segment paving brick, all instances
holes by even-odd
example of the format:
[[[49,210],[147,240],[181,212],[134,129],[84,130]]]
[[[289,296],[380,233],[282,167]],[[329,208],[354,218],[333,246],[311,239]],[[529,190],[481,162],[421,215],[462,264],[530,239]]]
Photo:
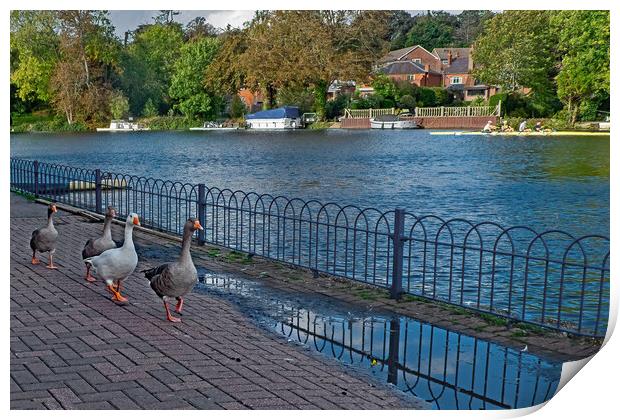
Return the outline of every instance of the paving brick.
[[[67,214],[58,219],[60,238],[55,260],[61,269],[52,271],[29,265],[28,231],[44,222],[45,206],[24,202],[42,215],[34,218],[19,217],[20,210],[11,205],[11,263],[10,267],[11,303],[11,409],[248,409],[337,408],[361,404],[359,396],[377,389],[364,380],[350,374],[338,363],[305,351],[302,347],[292,346],[256,326],[228,302],[209,295],[191,294],[186,300],[186,310],[181,325],[167,323],[160,302],[138,271],[159,264],[159,260],[140,257],[136,272],[124,284],[124,294],[130,299],[127,305],[114,305],[101,283],[87,284],[83,279],[83,264],[75,252],[83,246],[84,238],[99,235],[102,224],[85,223],[81,217]],[[138,249],[168,249],[174,254],[180,247],[163,238],[136,230],[133,237]],[[411,403],[390,391],[385,391],[395,399],[380,406],[378,396],[363,404],[379,408],[411,407]],[[194,249],[197,266],[210,260],[203,251]],[[115,224],[112,231],[115,238],[122,237],[122,227]],[[345,397],[338,392],[338,384],[352,391]],[[327,385],[321,381],[326,378],[333,379]],[[294,362],[281,362],[286,358]]]

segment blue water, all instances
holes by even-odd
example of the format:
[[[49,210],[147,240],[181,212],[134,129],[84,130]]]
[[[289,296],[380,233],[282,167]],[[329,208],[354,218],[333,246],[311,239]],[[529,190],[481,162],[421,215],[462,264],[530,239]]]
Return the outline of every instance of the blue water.
[[[537,230],[562,229],[576,235],[609,234],[609,137],[520,138],[432,136],[425,130],[397,131],[347,130],[285,132],[166,132],[55,134],[11,134],[11,156],[153,177],[197,183],[201,182],[211,186],[348,204],[385,210],[402,207],[416,214],[433,214],[446,218],[463,217],[475,222],[490,220],[507,226],[525,224]]]

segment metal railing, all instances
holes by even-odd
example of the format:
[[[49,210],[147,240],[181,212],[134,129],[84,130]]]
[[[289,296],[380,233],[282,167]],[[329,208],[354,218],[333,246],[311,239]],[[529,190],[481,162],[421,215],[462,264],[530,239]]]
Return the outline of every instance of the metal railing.
[[[557,229],[539,233],[526,226],[505,228],[494,222],[473,223],[463,219],[444,219],[434,215],[418,216],[401,208],[388,211],[270,195],[108,172],[11,158],[11,189],[100,213],[109,205],[115,206],[121,217],[131,212],[138,213],[144,226],[179,235],[187,218],[198,216],[206,231],[200,231],[199,240],[323,273],[338,276],[388,289],[393,298],[406,294],[452,304],[499,317],[509,322],[522,322],[578,335],[604,338],[609,311],[609,238],[599,235],[576,237]]]

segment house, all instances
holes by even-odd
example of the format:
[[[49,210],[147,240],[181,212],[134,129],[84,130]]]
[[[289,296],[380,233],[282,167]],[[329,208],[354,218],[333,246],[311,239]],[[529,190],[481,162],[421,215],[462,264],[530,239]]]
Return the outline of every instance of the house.
[[[417,45],[388,52],[378,63],[378,71],[386,75],[395,81],[405,80],[418,86],[431,87],[436,86],[445,88],[454,94],[459,99],[469,101],[482,97],[486,100],[497,92],[497,87],[479,83],[472,74],[474,66],[472,55],[473,48],[435,48],[431,53],[421,46]]]
[[[356,85],[355,81],[349,80],[351,81],[346,81],[334,80],[328,88],[327,93],[327,100],[333,100],[338,96],[342,94],[350,94],[354,93],[356,89]]]
[[[262,93],[258,91],[254,91],[245,88],[241,88],[238,92],[238,95],[244,103],[249,112],[254,112],[259,111],[263,108],[264,98]]]

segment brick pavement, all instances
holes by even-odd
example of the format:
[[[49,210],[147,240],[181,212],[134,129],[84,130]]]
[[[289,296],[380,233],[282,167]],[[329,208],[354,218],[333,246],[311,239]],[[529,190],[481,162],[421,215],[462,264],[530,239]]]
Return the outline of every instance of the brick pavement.
[[[52,271],[44,268],[48,256],[42,255],[42,265],[30,265],[29,237],[32,231],[45,223],[45,207],[11,194],[11,264],[10,268],[11,300],[10,374],[11,409],[388,409],[425,407],[421,402],[397,390],[346,368],[338,362],[310,352],[252,324],[230,303],[207,295],[191,294],[187,297],[182,324],[173,324],[166,321],[161,303],[140,273],[132,275],[126,283],[125,292],[130,304],[120,306],[111,301],[101,281],[89,285],[83,280],[82,247],[87,238],[99,234],[102,225],[61,211],[56,219],[59,241],[54,261],[61,269]],[[166,247],[174,254],[179,246],[143,232],[133,232],[136,245]],[[163,262],[141,258],[136,271]],[[116,239],[122,238],[122,226],[113,225],[113,234]]]

